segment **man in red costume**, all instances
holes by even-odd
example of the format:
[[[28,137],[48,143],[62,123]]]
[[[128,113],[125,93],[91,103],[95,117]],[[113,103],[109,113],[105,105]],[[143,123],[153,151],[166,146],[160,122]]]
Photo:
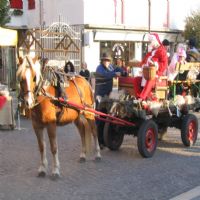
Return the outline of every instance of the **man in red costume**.
[[[157,33],[150,33],[148,38],[150,42],[149,47],[151,49],[146,55],[142,61],[141,64],[142,68],[143,66],[147,66],[154,65],[156,68],[156,78],[165,75],[168,63],[168,59],[166,50],[160,41],[159,37]],[[143,88],[142,92],[139,95],[138,93],[138,97],[142,100],[146,100],[148,96],[151,99],[153,99],[152,93],[151,92],[154,87],[155,87],[156,79],[151,80],[145,80],[143,76],[142,79],[141,85]]]

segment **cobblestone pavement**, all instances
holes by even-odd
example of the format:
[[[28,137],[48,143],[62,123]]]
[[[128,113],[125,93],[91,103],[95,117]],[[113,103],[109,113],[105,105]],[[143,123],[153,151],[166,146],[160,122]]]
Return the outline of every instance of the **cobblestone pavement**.
[[[49,175],[44,178],[37,178],[37,170],[39,162],[39,154],[36,139],[29,120],[22,119],[21,124],[21,130],[7,131],[0,131],[0,200],[90,200],[166,200],[192,189],[200,185],[200,140],[198,139],[196,146],[189,148],[184,147],[181,141],[180,135],[180,131],[170,128],[164,141],[159,142],[156,153],[152,158],[146,159],[142,158],[138,152],[136,144],[136,139],[131,136],[126,136],[121,148],[118,152],[113,152],[107,149],[102,150],[102,162],[95,162],[92,155],[86,163],[78,163],[80,148],[80,138],[73,124],[63,127],[58,127],[58,134],[59,154],[61,166],[61,178],[54,182]],[[51,156],[49,152],[49,145],[47,146],[49,163],[51,163]],[[198,117],[200,120],[200,113]]]

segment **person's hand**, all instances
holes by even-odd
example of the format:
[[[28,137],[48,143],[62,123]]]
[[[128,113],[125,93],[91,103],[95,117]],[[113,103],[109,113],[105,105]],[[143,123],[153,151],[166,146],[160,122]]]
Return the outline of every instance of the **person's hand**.
[[[121,72],[117,72],[115,73],[117,77],[121,76]]]
[[[149,60],[149,65],[154,65],[154,62],[151,60]]]

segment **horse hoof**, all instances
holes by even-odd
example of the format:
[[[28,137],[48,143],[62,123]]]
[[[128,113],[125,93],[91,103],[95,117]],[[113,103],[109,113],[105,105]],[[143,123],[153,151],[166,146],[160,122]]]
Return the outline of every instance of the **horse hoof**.
[[[51,179],[54,180],[58,180],[60,177],[61,176],[57,173],[53,174],[52,173]]]
[[[95,161],[100,162],[102,158],[98,156],[99,157],[95,157]]]
[[[45,177],[46,175],[47,174],[43,171],[42,171],[38,173],[38,177]]]
[[[82,157],[80,157],[79,162],[82,163],[86,162],[86,158]]]

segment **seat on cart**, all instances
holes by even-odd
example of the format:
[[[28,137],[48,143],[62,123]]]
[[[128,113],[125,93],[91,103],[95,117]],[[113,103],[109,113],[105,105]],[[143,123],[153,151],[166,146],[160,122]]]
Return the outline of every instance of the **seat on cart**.
[[[126,93],[135,97],[138,98],[138,94],[140,94],[142,90],[141,83],[142,77],[138,76],[139,77],[119,77],[118,88],[120,90],[124,89]],[[167,77],[165,76],[160,76],[158,81],[157,79],[156,82],[155,87],[152,92],[156,94],[154,95],[159,99],[166,99],[167,95],[167,88],[168,90],[167,83]]]

